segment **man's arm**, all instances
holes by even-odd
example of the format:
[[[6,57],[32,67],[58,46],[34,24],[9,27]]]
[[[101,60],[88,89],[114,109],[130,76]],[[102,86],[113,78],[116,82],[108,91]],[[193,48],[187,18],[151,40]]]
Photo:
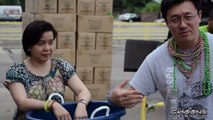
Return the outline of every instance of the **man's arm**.
[[[131,108],[135,106],[137,104],[141,102],[142,102],[142,100],[144,96],[145,95],[141,94],[138,90],[136,90],[133,88],[132,87],[126,88],[124,87],[128,84],[128,80],[126,80],[122,82],[115,87],[109,94],[109,98],[110,102],[116,105],[127,108]]]

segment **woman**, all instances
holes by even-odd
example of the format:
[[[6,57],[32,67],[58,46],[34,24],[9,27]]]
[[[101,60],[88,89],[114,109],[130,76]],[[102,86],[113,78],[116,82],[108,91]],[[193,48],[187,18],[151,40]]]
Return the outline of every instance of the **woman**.
[[[68,111],[61,106],[60,101],[60,97],[56,96],[53,97],[54,100],[48,100],[49,95],[53,93],[58,93],[64,97],[65,85],[66,85],[73,90],[75,94],[78,98],[78,102],[75,113],[75,118],[78,119],[87,117],[86,105],[87,105],[91,98],[91,94],[85,86],[78,77],[75,70],[73,66],[66,61],[62,59],[51,59],[53,51],[53,43],[57,35],[56,31],[52,25],[46,21],[36,20],[28,25],[25,30],[23,34],[22,42],[24,51],[29,57],[21,63],[16,63],[10,66],[10,67],[6,74],[6,78],[5,85],[9,90],[17,106],[17,111],[13,119],[18,120],[25,119],[25,112],[33,110],[45,109],[46,112],[51,111],[54,113],[58,120],[70,120],[72,119]]]

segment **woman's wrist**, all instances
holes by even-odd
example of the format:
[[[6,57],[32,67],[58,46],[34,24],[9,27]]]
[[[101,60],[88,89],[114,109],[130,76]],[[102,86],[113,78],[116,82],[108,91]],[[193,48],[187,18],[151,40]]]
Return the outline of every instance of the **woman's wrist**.
[[[55,109],[57,109],[61,106],[63,106],[61,104],[56,101],[54,101],[54,102],[51,106],[52,113]]]
[[[53,111],[53,106],[55,102],[56,104],[56,101],[52,100],[49,106],[49,110],[52,111]]]
[[[44,110],[47,112],[51,112],[53,109],[53,104],[57,101],[51,100],[47,100],[46,102],[45,100],[44,106]]]
[[[84,104],[86,107],[88,105],[88,101],[87,101],[84,99],[80,99],[79,101],[78,99],[78,104]]]

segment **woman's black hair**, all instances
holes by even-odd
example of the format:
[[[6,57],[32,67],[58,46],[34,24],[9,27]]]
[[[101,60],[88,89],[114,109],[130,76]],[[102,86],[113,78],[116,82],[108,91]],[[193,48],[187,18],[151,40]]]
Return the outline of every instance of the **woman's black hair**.
[[[36,20],[34,21],[29,24],[28,24],[23,33],[22,40],[23,49],[25,53],[27,56],[31,56],[31,53],[29,49],[34,45],[38,43],[43,34],[44,33],[50,31],[54,32],[53,33],[54,40],[57,36],[57,33],[55,29],[52,24],[46,21],[42,20]]]

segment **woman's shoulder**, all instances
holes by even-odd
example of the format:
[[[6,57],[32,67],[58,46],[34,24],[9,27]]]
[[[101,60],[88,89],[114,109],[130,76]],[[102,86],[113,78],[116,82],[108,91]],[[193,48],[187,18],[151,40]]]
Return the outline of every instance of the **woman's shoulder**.
[[[54,66],[55,65],[57,67],[74,67],[72,64],[65,60],[61,58],[53,58],[55,59],[51,59]]]
[[[75,67],[65,60],[60,58],[53,58],[55,59],[51,59],[53,64],[51,65],[56,66],[51,68],[55,68],[53,69],[57,70],[55,69],[59,70],[59,71],[64,78],[63,78],[65,81],[69,79],[74,73],[76,73]]]
[[[61,58],[54,58],[52,59],[51,59],[53,63],[57,64],[55,65],[68,63],[67,61]]]
[[[23,63],[19,62],[15,62],[15,63],[9,66],[9,70],[18,70],[23,69],[25,65]]]
[[[10,66],[6,73],[6,78],[9,79],[7,78],[12,78],[16,77],[21,76],[24,74],[26,69],[25,70],[25,65],[23,63],[17,62],[11,65]]]

